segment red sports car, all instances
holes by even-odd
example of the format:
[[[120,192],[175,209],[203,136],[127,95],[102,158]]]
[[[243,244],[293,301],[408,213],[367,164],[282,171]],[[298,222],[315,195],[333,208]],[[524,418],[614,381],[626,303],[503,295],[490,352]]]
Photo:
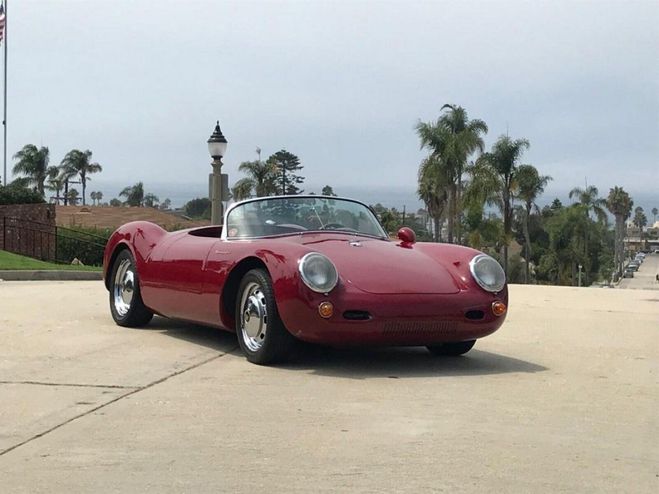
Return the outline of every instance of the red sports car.
[[[501,326],[506,316],[508,294],[504,272],[496,260],[476,250],[456,245],[418,242],[410,228],[400,228],[397,242],[390,239],[369,207],[350,199],[310,195],[258,198],[231,205],[225,214],[223,226],[209,226],[170,233],[149,222],[132,222],[121,227],[110,237],[104,253],[104,275],[113,319],[121,326],[143,326],[156,314],[237,332],[239,344],[249,361],[262,365],[285,359],[296,339],[335,346],[356,345],[426,346],[434,355],[460,355],[472,349],[476,339],[491,334]]]

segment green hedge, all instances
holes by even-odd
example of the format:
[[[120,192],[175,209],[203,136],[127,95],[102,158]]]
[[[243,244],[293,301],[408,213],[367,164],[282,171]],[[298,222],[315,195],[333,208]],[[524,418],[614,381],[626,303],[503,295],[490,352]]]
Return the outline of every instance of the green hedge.
[[[94,266],[101,266],[103,261],[103,254],[105,245],[112,232],[109,230],[103,230],[95,228],[76,227],[75,229],[57,227],[57,261],[69,264],[75,257],[85,265]]]

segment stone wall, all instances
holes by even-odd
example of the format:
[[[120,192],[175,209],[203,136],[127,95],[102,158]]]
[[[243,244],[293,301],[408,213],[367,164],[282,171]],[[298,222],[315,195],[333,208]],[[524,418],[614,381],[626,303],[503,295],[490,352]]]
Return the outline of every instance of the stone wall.
[[[0,205],[0,250],[5,250],[19,254],[45,260],[54,260],[56,256],[56,239],[55,206],[51,204],[20,204],[18,205]]]

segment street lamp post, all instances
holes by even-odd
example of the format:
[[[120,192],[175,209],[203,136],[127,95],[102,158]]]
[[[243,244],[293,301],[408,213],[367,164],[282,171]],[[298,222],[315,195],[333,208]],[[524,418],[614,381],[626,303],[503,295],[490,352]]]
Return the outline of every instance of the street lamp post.
[[[581,283],[582,277],[581,279],[582,266],[583,268],[582,264],[579,264],[578,267],[579,270],[578,275],[578,286],[581,287],[582,285],[582,281]]]
[[[218,225],[222,223],[223,216],[222,205],[222,179],[221,174],[222,158],[225,154],[227,146],[227,141],[222,133],[219,124],[218,120],[214,130],[208,141],[209,152],[213,160],[211,163],[213,170],[211,178],[211,224]]]

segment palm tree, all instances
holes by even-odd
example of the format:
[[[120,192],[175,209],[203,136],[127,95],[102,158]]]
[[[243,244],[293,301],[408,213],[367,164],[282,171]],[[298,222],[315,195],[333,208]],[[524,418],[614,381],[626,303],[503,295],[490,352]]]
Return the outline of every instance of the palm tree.
[[[424,202],[429,216],[433,219],[434,242],[441,242],[441,226],[442,220],[448,201],[449,189],[444,179],[447,175],[441,170],[442,164],[434,161],[438,159],[431,156],[425,159],[421,164],[419,170],[417,196]]]
[[[67,200],[74,206],[76,206],[79,200],[79,194],[77,190],[78,189],[70,189],[67,194]]]
[[[450,151],[449,163],[452,163],[453,170],[457,183],[454,183],[453,206],[456,224],[458,243],[462,241],[461,235],[462,211],[461,197],[462,191],[462,178],[469,156],[476,152],[482,153],[484,149],[482,135],[487,134],[488,128],[485,122],[479,119],[469,120],[466,111],[463,107],[449,104],[444,104],[441,110],[448,109],[448,112],[440,118],[446,126],[450,129],[454,137],[454,141]]]
[[[508,245],[511,239],[514,195],[514,190],[516,186],[516,176],[518,169],[518,163],[523,153],[530,145],[528,139],[512,139],[506,135],[502,135],[494,144],[491,151],[482,155],[477,161],[473,171],[476,188],[487,194],[487,203],[496,205],[502,214],[504,227],[503,250],[502,257],[504,270],[508,275]]]
[[[247,161],[240,164],[238,169],[247,175],[247,177],[237,182],[234,188],[240,183],[239,194],[242,198],[250,197],[253,190],[257,197],[272,195],[277,193],[277,187],[275,182],[277,169],[270,160],[266,162],[259,160],[256,161]]]
[[[516,177],[518,190],[517,195],[524,203],[524,214],[523,223],[525,242],[525,283],[529,283],[530,279],[529,272],[529,267],[531,255],[531,247],[529,231],[529,224],[530,214],[533,207],[538,196],[542,194],[546,185],[552,178],[549,176],[543,176],[539,175],[538,171],[533,165],[520,165],[517,171]]]
[[[60,193],[64,187],[64,180],[59,174],[55,174],[48,177],[47,188],[55,192],[55,203],[59,205],[61,197],[60,198]],[[55,167],[48,167],[51,168],[57,168]]]
[[[647,225],[647,218],[642,207],[638,205],[634,210],[633,224],[639,229],[641,233],[641,238],[643,233],[642,229]]]
[[[482,152],[484,148],[482,137],[488,130],[487,125],[480,119],[469,120],[465,108],[445,103],[440,110],[448,110],[435,122],[419,122],[415,128],[421,141],[421,148],[429,148],[434,165],[441,166],[441,172],[444,176],[442,180],[448,183],[448,241],[452,244],[454,229],[457,222],[458,242],[461,242],[460,220],[460,200],[462,185],[462,176],[469,156],[477,151]]]
[[[233,198],[237,201],[241,201],[250,197],[252,192],[253,187],[253,183],[252,179],[248,178],[244,178],[236,182],[232,188],[232,192]]]
[[[614,263],[616,272],[618,276],[622,275],[624,248],[624,223],[631,213],[633,205],[633,201],[627,192],[621,187],[616,186],[610,190],[606,201],[607,209],[615,216],[615,259]]]
[[[56,173],[56,167],[49,167],[49,151],[48,147],[44,147],[38,148],[31,144],[27,144],[12,157],[18,161],[14,166],[12,170],[14,174],[20,174],[24,175],[27,183],[34,186],[35,190],[43,197],[45,196],[44,190],[45,188],[44,184],[47,179]]]
[[[63,192],[64,205],[68,205],[68,196],[69,186],[73,183],[80,183],[72,180],[76,173],[75,171],[68,168],[60,164],[59,168],[58,166],[59,179],[61,179],[63,183]]]
[[[93,173],[102,172],[102,167],[100,164],[91,162],[92,153],[90,150],[82,151],[75,149],[67,153],[62,161],[60,166],[71,176],[79,175],[82,188],[82,201],[84,206],[86,203],[86,185],[88,179],[89,181],[88,175]]]
[[[606,200],[602,198],[598,197],[598,191],[597,187],[591,185],[583,189],[579,187],[573,188],[569,194],[570,199],[577,198],[579,207],[584,211],[586,217],[590,218],[592,213],[596,217],[598,222],[605,226],[609,223],[605,209],[606,205]],[[588,235],[588,227],[584,231],[584,246],[585,264],[586,268],[585,272],[587,277],[590,270],[590,259]]]
[[[157,203],[159,202],[159,198],[154,194],[152,193],[148,193],[144,195],[143,203],[144,202],[144,207],[150,207],[152,208],[157,207]]]
[[[143,183],[139,182],[134,185],[126,187],[122,190],[119,195],[121,197],[126,197],[125,204],[137,207],[142,206],[145,197]]]
[[[90,194],[91,200],[92,198],[93,204],[91,205],[95,206],[96,204],[97,195],[96,191],[92,191]]]
[[[598,197],[598,191],[597,187],[591,185],[583,189],[579,187],[575,187],[570,191],[569,196],[570,200],[577,196],[578,204],[582,205],[588,216],[592,213],[596,216],[597,220],[606,226],[608,219],[605,209],[606,205],[606,200],[602,198]]]
[[[97,205],[99,206],[101,205],[101,201],[103,197],[103,193],[101,191],[97,191],[96,194],[97,201]]]

